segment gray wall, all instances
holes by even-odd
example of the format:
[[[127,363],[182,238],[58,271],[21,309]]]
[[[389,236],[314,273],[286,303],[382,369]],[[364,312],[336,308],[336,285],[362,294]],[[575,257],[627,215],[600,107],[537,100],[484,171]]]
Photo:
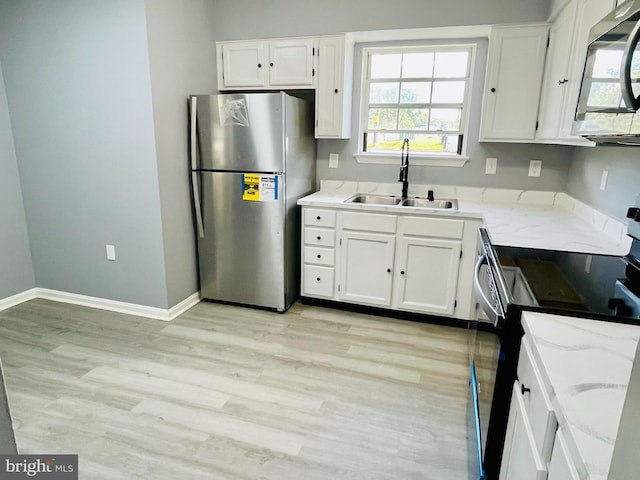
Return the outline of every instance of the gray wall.
[[[188,176],[187,98],[189,94],[214,92],[216,88],[215,61],[215,41],[211,24],[213,2],[209,0],[147,0],[147,23],[154,123],[164,246],[164,258],[167,276],[168,305],[174,305],[198,290],[195,243]]]
[[[168,307],[165,272],[149,68],[144,0],[32,0],[0,2],[0,59],[2,63],[18,161],[37,286],[158,307]],[[107,262],[104,244],[116,245],[117,262]]]
[[[378,0],[328,0],[321,2],[303,2],[295,0],[254,1],[215,0],[215,31],[217,40],[323,34],[353,31],[527,22],[546,20],[549,6],[549,1],[454,0],[447,2],[416,0],[400,0],[393,2]],[[488,186],[543,190],[564,190],[572,153],[572,147],[514,144],[478,143],[478,136],[486,60],[487,42],[483,41],[479,44],[470,113],[467,152],[471,160],[463,168],[411,166],[410,180],[416,183]],[[358,164],[352,156],[358,149],[359,100],[362,44],[357,44],[356,48],[353,89],[352,135],[350,140],[318,140],[317,179],[336,179],[392,182],[397,180],[398,172],[397,166]],[[530,159],[543,159],[542,177],[527,177]],[[498,174],[484,175],[486,157],[498,157]],[[341,156],[338,169],[328,169],[329,153],[337,153]]]
[[[613,147],[598,147],[593,148],[585,147],[576,148],[567,181],[567,191],[577,198],[603,212],[621,219],[625,219],[627,208],[633,205],[640,192],[640,148],[627,146]],[[608,179],[605,191],[599,190],[603,170],[608,170]]]
[[[18,169],[1,66],[0,67],[0,273],[0,299],[31,289],[35,286],[35,282],[31,258]]]

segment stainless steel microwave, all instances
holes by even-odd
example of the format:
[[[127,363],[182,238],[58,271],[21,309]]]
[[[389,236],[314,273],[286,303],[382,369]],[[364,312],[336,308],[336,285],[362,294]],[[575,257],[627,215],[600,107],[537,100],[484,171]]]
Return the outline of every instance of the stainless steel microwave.
[[[640,56],[640,0],[628,0],[617,7],[590,30],[589,43],[578,102],[572,130],[572,134],[585,137],[597,143],[640,145]]]

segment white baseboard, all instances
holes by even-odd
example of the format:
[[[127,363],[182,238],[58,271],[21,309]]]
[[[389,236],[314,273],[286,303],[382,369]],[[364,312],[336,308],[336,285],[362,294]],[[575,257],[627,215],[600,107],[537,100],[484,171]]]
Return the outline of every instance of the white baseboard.
[[[37,291],[36,287],[31,289],[11,296],[0,300],[0,311],[7,309],[11,307],[32,299],[37,298]]]
[[[164,309],[129,303],[89,296],[41,288],[33,288],[33,289],[0,300],[0,311],[9,308],[22,302],[36,298],[41,298],[53,301],[78,305],[121,313],[166,321],[172,320],[196,304],[200,302],[200,295],[198,291],[169,309]]]

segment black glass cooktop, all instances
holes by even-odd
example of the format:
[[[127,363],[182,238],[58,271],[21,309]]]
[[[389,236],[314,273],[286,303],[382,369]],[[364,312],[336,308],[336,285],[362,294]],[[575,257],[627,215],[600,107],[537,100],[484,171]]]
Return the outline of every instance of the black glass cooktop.
[[[494,246],[496,252],[515,303],[524,306],[535,306],[552,311],[571,311],[610,316],[612,315],[635,316],[633,311],[621,306],[617,312],[616,300],[620,282],[630,283],[633,290],[634,283],[626,280],[627,257],[588,254],[512,247]]]

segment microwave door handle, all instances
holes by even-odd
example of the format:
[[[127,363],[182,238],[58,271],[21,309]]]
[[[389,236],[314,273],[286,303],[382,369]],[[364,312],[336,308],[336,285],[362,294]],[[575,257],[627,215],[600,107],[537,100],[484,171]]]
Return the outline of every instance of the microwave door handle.
[[[629,112],[636,112],[640,107],[640,99],[635,96],[632,89],[631,70],[632,59],[640,37],[640,20],[635,25],[626,43],[623,55],[621,68],[623,73],[620,79],[622,98]]]

